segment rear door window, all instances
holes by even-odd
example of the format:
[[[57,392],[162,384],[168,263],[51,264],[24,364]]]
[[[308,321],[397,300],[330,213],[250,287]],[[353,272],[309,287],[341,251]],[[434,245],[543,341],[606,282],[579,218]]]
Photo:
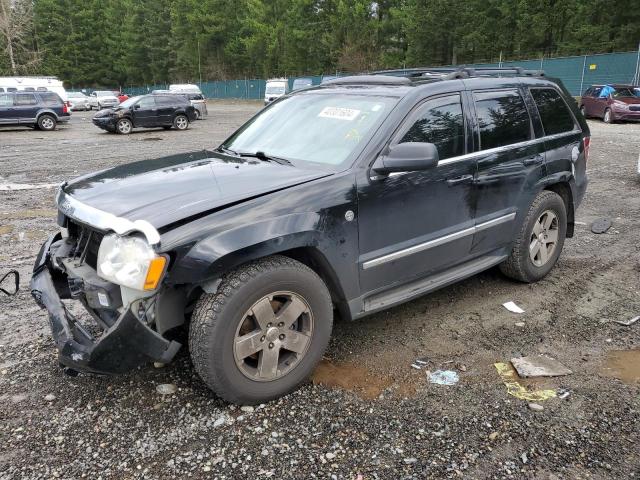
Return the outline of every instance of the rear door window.
[[[5,94],[0,94],[0,108],[12,107],[13,105],[13,95]]]
[[[30,106],[37,105],[37,100],[34,94],[23,93],[15,94],[15,106]]]
[[[158,96],[156,97],[155,98],[155,102],[160,106],[173,106],[180,103],[179,100],[173,97],[167,96]]]
[[[464,151],[465,136],[464,119],[460,94],[455,94],[428,100],[417,110],[414,117],[415,121],[403,135],[398,143],[415,142],[432,143],[436,145],[440,160],[462,155]]]
[[[45,93],[43,92],[44,93],[39,93],[39,95],[44,105],[49,106],[59,106],[63,103],[61,99],[56,93],[50,92]]]
[[[156,103],[154,98],[149,96],[150,97],[143,97],[138,103],[141,109],[152,109],[156,107]]]
[[[529,90],[537,106],[543,125],[545,135],[551,135],[573,131],[575,128],[575,122],[565,102],[556,90],[549,88],[537,88]]]
[[[532,132],[530,118],[524,101],[518,90],[482,91],[473,93],[480,137],[480,144],[481,150],[485,150],[526,141],[531,139]]]

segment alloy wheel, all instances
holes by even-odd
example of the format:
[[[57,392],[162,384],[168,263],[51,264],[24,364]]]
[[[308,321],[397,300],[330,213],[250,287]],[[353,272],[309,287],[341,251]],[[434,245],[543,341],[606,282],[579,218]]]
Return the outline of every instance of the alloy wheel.
[[[132,126],[130,122],[126,120],[122,120],[118,122],[117,127],[118,132],[122,134],[128,134],[131,132]]]
[[[54,121],[50,117],[46,117],[41,120],[41,128],[43,128],[45,130],[49,130],[53,129],[54,125]]]
[[[243,375],[254,381],[273,381],[285,375],[298,365],[307,352],[313,335],[314,321],[312,312],[304,297],[289,291],[278,291],[261,298],[244,314],[238,325],[234,339],[233,352],[236,364]]]
[[[558,241],[559,227],[558,217],[552,210],[545,210],[538,218],[534,226],[530,237],[529,254],[532,263],[537,267],[541,267],[548,263],[554,255]]]
[[[186,129],[188,125],[188,121],[186,117],[182,116],[180,116],[176,118],[176,128],[180,130],[182,130]]]

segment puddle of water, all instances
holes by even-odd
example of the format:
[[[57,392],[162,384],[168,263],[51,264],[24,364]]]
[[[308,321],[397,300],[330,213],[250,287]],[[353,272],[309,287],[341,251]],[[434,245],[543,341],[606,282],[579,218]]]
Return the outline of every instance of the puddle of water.
[[[313,383],[323,385],[329,388],[339,388],[350,391],[367,400],[372,400],[378,397],[382,391],[389,387],[393,382],[391,377],[383,375],[374,375],[363,367],[347,363],[339,363],[335,364],[327,360],[322,360],[314,372],[311,378]]]
[[[608,352],[605,363],[601,371],[604,376],[616,378],[628,384],[640,383],[640,349],[634,349],[630,350],[616,350]]]

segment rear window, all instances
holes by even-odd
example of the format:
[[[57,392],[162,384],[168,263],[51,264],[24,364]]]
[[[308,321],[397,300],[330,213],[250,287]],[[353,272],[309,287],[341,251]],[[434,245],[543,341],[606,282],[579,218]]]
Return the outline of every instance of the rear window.
[[[480,148],[484,150],[526,141],[531,139],[531,124],[527,109],[523,99],[517,90],[503,90],[495,91],[473,92],[480,136]]]
[[[41,99],[43,104],[47,106],[58,106],[62,104],[62,100],[56,93],[52,92],[41,92],[43,93],[39,93],[39,95]]]
[[[37,105],[37,100],[35,95],[33,94],[26,94],[20,93],[15,95],[15,105],[18,106],[24,106]]]
[[[537,106],[543,125],[545,135],[552,135],[571,131],[575,129],[575,125],[574,120],[566,104],[558,92],[553,89],[546,89],[531,89],[530,92]]]

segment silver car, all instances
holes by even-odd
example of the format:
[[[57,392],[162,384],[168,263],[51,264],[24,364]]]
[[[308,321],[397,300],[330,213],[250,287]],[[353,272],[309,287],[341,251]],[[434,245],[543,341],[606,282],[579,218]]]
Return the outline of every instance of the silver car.
[[[113,91],[95,91],[90,94],[89,98],[89,102],[90,110],[94,108],[100,110],[105,108],[109,108],[117,106],[119,102]]]
[[[81,92],[67,92],[67,97],[69,104],[70,109],[73,111],[77,111],[81,110],[85,111],[91,109],[89,99],[90,98]]]

